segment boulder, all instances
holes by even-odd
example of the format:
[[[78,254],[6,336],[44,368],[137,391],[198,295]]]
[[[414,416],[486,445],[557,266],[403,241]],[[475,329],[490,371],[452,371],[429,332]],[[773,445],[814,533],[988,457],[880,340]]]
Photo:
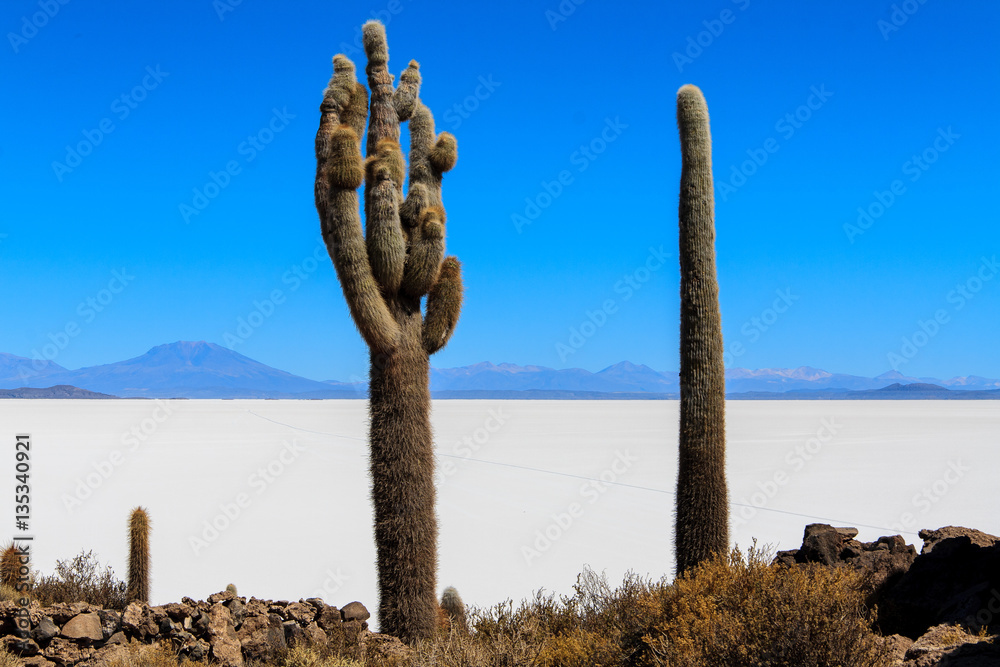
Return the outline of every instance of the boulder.
[[[914,639],[923,636],[930,628],[944,624],[962,623],[974,629],[984,628],[994,631],[1000,628],[1000,538],[973,530],[949,526],[933,531],[920,531],[925,543],[921,553],[902,577],[885,591],[879,606],[879,623],[883,632],[902,634]]]
[[[99,609],[96,613],[100,616],[103,635],[106,638],[110,637],[120,630],[122,613],[114,610],[106,609]]]
[[[159,624],[150,608],[146,603],[138,602],[132,602],[126,608],[121,617],[121,628],[130,636],[143,640],[155,635],[159,630]]]
[[[87,660],[92,656],[94,650],[87,647],[81,647],[71,640],[57,636],[51,640],[49,644],[43,651],[43,656],[49,660],[60,665],[74,665],[79,662]]]
[[[337,607],[329,606],[325,606],[323,610],[319,612],[315,619],[320,628],[329,633],[334,629],[340,626],[343,621],[341,614]]]
[[[104,635],[100,615],[94,612],[87,612],[75,616],[66,623],[61,629],[60,634],[63,637],[85,643],[90,642],[98,642],[104,639]]]
[[[900,535],[881,537],[874,542],[864,543],[854,539],[858,533],[857,528],[838,528],[825,524],[811,524],[806,526],[802,546],[797,550],[778,552],[775,561],[788,565],[816,562],[828,565],[846,565],[864,573],[869,593],[868,605],[880,605],[884,592],[903,576],[917,557],[916,549],[911,545],[907,545]]]
[[[355,601],[348,604],[341,609],[341,613],[343,621],[365,621],[370,618],[370,614],[364,605],[357,601]]]
[[[8,652],[15,655],[23,657],[30,657],[38,654],[40,650],[39,646],[34,640],[26,638],[20,638],[16,636],[5,636],[0,641],[0,646]]]
[[[246,607],[239,598],[235,598],[224,603],[230,611],[235,627],[238,629],[244,621],[246,612]]]
[[[316,622],[311,622],[304,630],[307,643],[312,646],[326,646],[329,641],[327,634],[320,628]]]
[[[161,606],[162,608],[169,618],[173,621],[183,624],[185,618],[191,617],[192,611],[192,607],[185,603],[175,603],[171,602]]]
[[[207,631],[209,643],[211,648],[211,657],[223,667],[243,667],[244,663],[242,654],[241,645],[236,633],[229,610],[223,604],[215,604],[210,608]],[[227,591],[229,595],[233,594]]]
[[[283,621],[283,628],[285,640],[289,647],[293,647],[307,644],[305,633],[303,629],[298,623],[293,620]]]
[[[257,614],[246,617],[237,634],[245,656],[249,660],[264,663],[271,662],[287,648],[282,619],[275,614]]]
[[[39,644],[45,644],[59,633],[59,627],[47,616],[43,616],[35,627],[31,633],[31,638]]]
[[[1000,647],[988,637],[980,637],[969,634],[960,627],[947,624],[941,624],[931,628],[913,643],[906,652],[902,665],[906,667],[938,667],[946,665],[950,667],[994,667],[1000,663]]]
[[[214,605],[217,603],[235,599],[238,596],[232,591],[226,590],[221,592],[209,595],[207,601],[210,605]]]
[[[297,602],[289,604],[285,608],[285,618],[295,621],[302,626],[306,626],[313,621],[316,615],[316,609],[310,604]]]

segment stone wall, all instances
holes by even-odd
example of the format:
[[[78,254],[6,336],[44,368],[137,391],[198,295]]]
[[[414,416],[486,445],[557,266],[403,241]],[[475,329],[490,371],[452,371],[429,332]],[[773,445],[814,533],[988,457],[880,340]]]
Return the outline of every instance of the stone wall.
[[[369,611],[359,602],[352,602],[340,609],[315,598],[294,602],[239,598],[231,590],[208,596],[207,601],[196,601],[186,597],[179,602],[152,607],[144,603],[132,603],[122,612],[104,609],[82,602],[41,607],[36,602],[29,607],[30,631],[21,630],[16,622],[20,609],[14,602],[0,602],[0,640],[8,651],[22,657],[22,664],[37,667],[59,666],[100,667],[124,652],[130,642],[165,643],[181,656],[193,661],[209,661],[229,667],[242,667],[247,660],[269,661],[281,655],[288,647],[300,644],[324,646],[346,655],[360,656],[367,647],[376,648],[379,653],[406,652],[405,647],[394,638],[372,633],[368,630]]]

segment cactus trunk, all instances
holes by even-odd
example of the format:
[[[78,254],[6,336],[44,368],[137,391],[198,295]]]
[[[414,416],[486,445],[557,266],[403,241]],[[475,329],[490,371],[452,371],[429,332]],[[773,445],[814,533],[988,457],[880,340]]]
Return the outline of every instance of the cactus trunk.
[[[150,523],[147,511],[141,507],[136,507],[131,513],[129,523],[129,555],[127,596],[130,601],[149,602],[150,589],[149,572],[150,563],[149,550],[149,537]]]
[[[390,303],[390,312],[395,311],[401,330],[399,345],[389,354],[372,353],[370,369],[370,467],[375,520],[379,589],[379,618],[382,631],[411,638],[431,636],[436,625],[437,520],[435,512],[434,461],[432,433],[429,419],[430,397],[428,382],[429,360],[420,340],[422,327],[418,301],[415,309]]]
[[[445,212],[441,198],[442,175],[453,167],[457,158],[456,140],[446,132],[436,135],[432,115],[419,98],[419,65],[411,60],[396,88],[387,68],[388,52],[383,25],[371,20],[363,28],[371,102],[369,108],[366,89],[356,81],[354,64],[342,54],[334,57],[334,74],[324,95],[316,141],[317,163],[315,197],[323,234],[355,325],[370,348],[369,408],[370,418],[370,462],[378,560],[380,630],[409,642],[432,636],[437,619],[436,582],[437,552],[433,444],[430,422],[429,356],[443,347],[452,335],[462,306],[462,285],[459,260],[444,256]],[[400,122],[409,121],[410,142],[409,189],[403,197],[406,162],[399,147]],[[357,189],[364,182],[365,225],[362,232]],[[367,159],[361,158],[360,147],[367,120]],[[420,310],[426,296],[425,313]]]
[[[728,495],[725,472],[725,386],[722,336],[715,257],[714,203],[709,118],[704,96],[696,86],[686,85],[677,92],[677,115],[682,155],[682,168],[679,202],[679,252],[681,276],[680,387],[680,423],[675,535],[676,571],[680,574],[716,553],[728,551]]]

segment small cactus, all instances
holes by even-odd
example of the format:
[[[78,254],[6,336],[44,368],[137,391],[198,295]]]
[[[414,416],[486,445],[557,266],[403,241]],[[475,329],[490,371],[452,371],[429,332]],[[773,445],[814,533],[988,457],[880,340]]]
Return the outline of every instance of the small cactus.
[[[145,508],[139,506],[132,510],[129,521],[129,555],[127,597],[129,601],[149,602],[150,586],[149,569],[150,565],[149,550],[149,538],[150,522],[148,514]]]
[[[0,555],[0,584],[14,588],[17,586],[21,562],[19,556],[19,551],[12,542]]]
[[[448,620],[451,628],[460,633],[468,634],[468,625],[466,615],[465,606],[456,588],[449,586],[443,592],[440,606]]]
[[[230,592],[236,597],[238,597],[237,587],[234,584],[230,583],[226,586],[225,591]]]

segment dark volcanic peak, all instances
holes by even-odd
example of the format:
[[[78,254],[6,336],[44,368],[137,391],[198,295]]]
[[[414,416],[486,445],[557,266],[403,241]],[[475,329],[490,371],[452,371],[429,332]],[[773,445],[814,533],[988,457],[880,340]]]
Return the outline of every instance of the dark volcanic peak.
[[[895,383],[877,390],[880,391],[927,392],[949,392],[950,390],[944,387],[935,384],[925,383],[917,383],[905,384]]]
[[[57,385],[47,388],[36,388],[22,387],[15,389],[0,389],[0,398],[23,399],[112,399],[117,397],[112,395],[94,392],[68,385]]]

